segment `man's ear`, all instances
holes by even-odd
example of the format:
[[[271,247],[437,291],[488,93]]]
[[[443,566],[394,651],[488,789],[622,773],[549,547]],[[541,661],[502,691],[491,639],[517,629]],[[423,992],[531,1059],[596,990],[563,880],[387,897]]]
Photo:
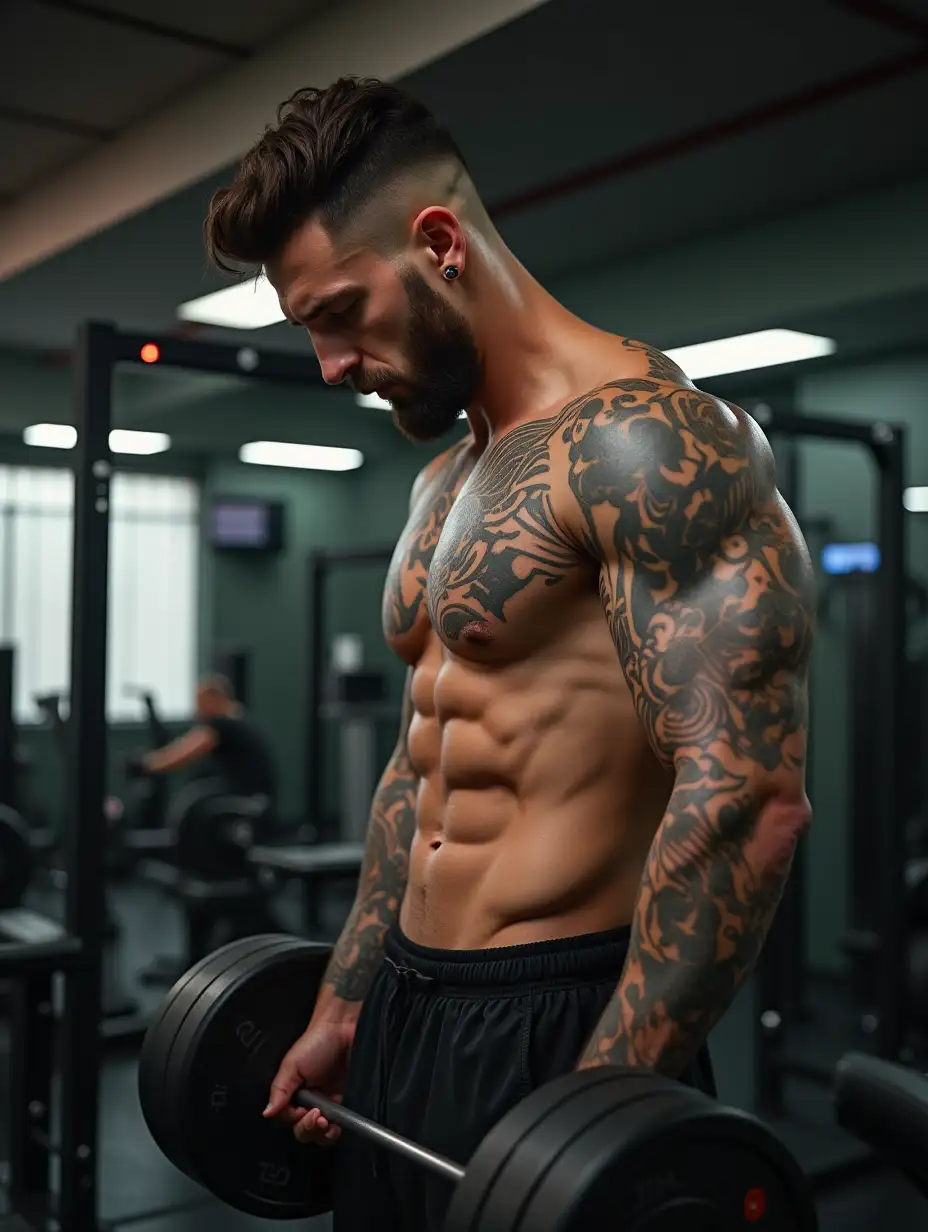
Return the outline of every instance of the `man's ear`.
[[[446,207],[432,206],[422,210],[413,222],[413,239],[421,246],[431,267],[438,274],[453,266],[460,275],[464,271],[466,259],[466,236],[457,216]]]

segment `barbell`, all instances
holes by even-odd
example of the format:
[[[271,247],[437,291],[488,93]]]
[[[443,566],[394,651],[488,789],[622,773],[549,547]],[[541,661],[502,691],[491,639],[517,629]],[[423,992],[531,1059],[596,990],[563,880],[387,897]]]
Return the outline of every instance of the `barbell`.
[[[315,1092],[300,1091],[295,1101],[304,1107],[319,1107],[330,1120],[448,1180],[453,1186],[445,1232],[589,1232],[606,1227],[635,1232],[713,1232],[757,1228],[764,1232],[813,1232],[818,1227],[810,1187],[793,1157],[771,1131],[747,1113],[720,1105],[699,1092],[647,1071],[606,1067],[567,1074],[534,1091],[503,1117],[478,1147],[466,1168]],[[285,1053],[307,1024],[331,953],[328,946],[276,934],[235,941],[198,962],[172,987],[148,1029],[139,1061],[139,1093],[143,1115],[159,1148],[179,1169],[235,1209],[264,1218],[305,1218],[331,1209],[332,1175],[341,1147],[300,1146],[287,1126],[262,1118],[271,1082]]]

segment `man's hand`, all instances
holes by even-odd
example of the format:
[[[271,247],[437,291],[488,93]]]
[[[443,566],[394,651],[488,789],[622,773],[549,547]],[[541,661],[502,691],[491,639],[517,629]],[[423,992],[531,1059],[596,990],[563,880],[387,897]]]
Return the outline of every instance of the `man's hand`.
[[[123,763],[123,770],[124,776],[128,781],[132,781],[148,777],[150,773],[143,754],[134,753],[126,756]]]
[[[269,1101],[263,1116],[277,1118],[293,1127],[295,1137],[301,1142],[321,1145],[334,1143],[341,1134],[339,1127],[329,1122],[318,1109],[306,1109],[292,1105],[291,1101],[296,1091],[303,1087],[310,1087],[341,1102],[347,1073],[349,1053],[354,1032],[353,1025],[321,1021],[309,1027],[286,1054],[271,1085]]]
[[[616,381],[577,404],[564,437],[569,453],[571,487],[583,516],[582,541],[600,565],[600,591],[607,619],[640,720],[659,759],[675,772],[675,786],[647,859],[634,916],[628,957],[620,984],[580,1064],[640,1064],[676,1077],[691,1060],[753,966],[780,900],[798,838],[811,816],[804,790],[806,735],[806,681],[813,608],[811,567],[799,530],[775,489],[772,453],[758,426],[742,412],[663,376]]]

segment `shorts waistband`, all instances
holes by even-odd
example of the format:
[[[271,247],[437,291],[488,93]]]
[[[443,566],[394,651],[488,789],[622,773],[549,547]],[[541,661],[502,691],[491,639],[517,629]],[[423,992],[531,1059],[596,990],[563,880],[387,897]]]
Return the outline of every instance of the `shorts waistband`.
[[[503,987],[510,992],[516,987],[556,981],[589,982],[619,978],[628,948],[630,927],[513,946],[471,950],[441,949],[415,944],[396,926],[386,935],[384,953],[390,965],[399,970],[410,972],[449,991],[456,989],[466,990],[473,994]]]

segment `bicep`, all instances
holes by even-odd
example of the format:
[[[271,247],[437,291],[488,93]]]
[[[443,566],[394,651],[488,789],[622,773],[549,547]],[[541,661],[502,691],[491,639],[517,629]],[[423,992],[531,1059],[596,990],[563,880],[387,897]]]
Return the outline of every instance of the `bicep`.
[[[659,758],[671,765],[683,758],[711,755],[714,771],[777,777],[799,770],[805,757],[806,677],[812,618],[811,571],[802,538],[783,503],[776,497],[745,515],[737,529],[725,535],[694,569],[692,560],[661,554],[660,543],[652,541],[647,551],[602,562],[601,589],[606,614],[641,721]]]
[[[799,529],[775,489],[772,456],[761,431],[749,417],[698,390],[683,389],[668,381],[622,381],[586,401],[578,410],[569,445],[571,486],[584,517],[584,534],[589,553],[600,562],[600,588],[606,615],[639,716],[657,754],[667,765],[712,746],[717,756],[716,773],[740,760],[770,767],[781,756],[792,763],[804,741],[806,669],[812,618],[812,573]]]

